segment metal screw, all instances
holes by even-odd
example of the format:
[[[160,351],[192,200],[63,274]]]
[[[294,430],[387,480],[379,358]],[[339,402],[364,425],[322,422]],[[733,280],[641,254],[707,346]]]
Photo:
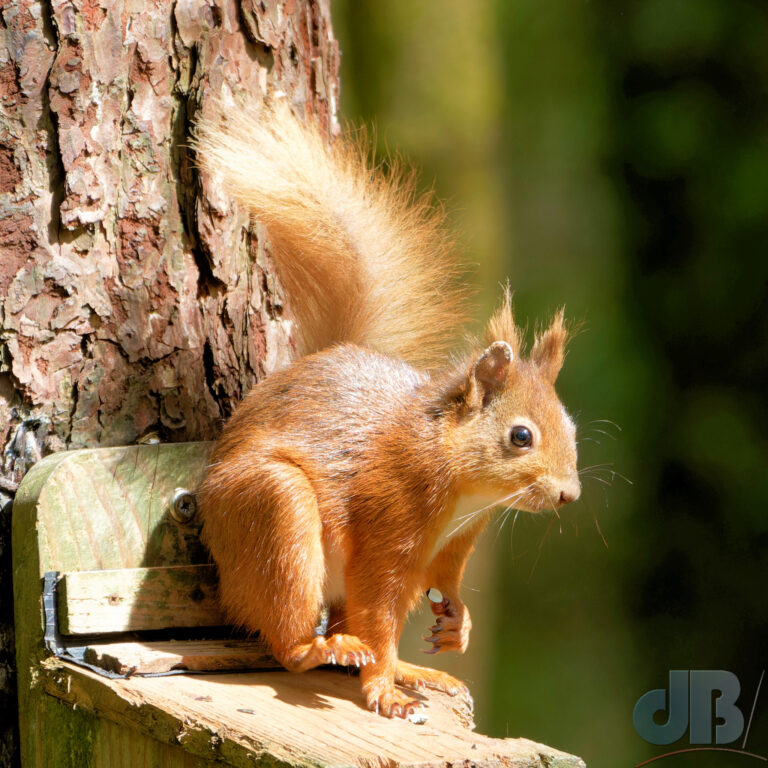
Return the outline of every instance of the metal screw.
[[[177,488],[172,498],[170,511],[173,519],[182,524],[188,524],[192,522],[196,514],[197,508],[196,499],[193,493],[186,489],[181,488]]]

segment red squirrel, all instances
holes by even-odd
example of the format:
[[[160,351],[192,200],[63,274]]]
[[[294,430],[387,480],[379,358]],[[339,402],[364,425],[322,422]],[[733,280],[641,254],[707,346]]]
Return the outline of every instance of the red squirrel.
[[[427,687],[468,697],[464,683],[443,672],[398,660],[398,642],[406,617],[426,590],[436,587],[445,598],[431,607],[438,616],[430,638],[433,652],[465,651],[472,622],[459,593],[466,561],[495,504],[462,521],[454,516],[459,498],[480,492],[498,504],[532,512],[554,509],[580,496],[575,427],[554,390],[568,335],[561,310],[524,357],[521,331],[513,321],[509,292],[488,324],[484,340],[460,357],[449,355],[458,327],[466,321],[465,302],[441,209],[416,193],[412,175],[372,168],[361,142],[329,140],[319,128],[294,116],[288,106],[279,102],[254,109],[229,106],[196,126],[195,147],[201,170],[219,178],[233,198],[267,228],[276,267],[296,323],[301,358],[258,383],[236,408],[217,441],[199,494],[203,539],[219,569],[219,601],[234,624],[263,637],[280,663],[296,673],[329,663],[358,666],[367,707],[387,717],[408,717],[420,703],[405,691]],[[329,617],[326,629],[316,629],[324,609]]]

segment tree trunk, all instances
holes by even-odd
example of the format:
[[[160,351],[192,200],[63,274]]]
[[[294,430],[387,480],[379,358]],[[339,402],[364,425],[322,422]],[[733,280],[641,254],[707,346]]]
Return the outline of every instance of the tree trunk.
[[[246,215],[233,212],[221,190],[200,181],[187,145],[191,121],[221,93],[251,98],[279,90],[306,113],[315,112],[329,131],[335,127],[339,55],[330,24],[329,0],[176,0],[55,0],[51,3],[14,0],[3,4],[0,25],[0,311],[0,440],[2,447],[0,544],[0,767],[12,764],[15,695],[12,684],[13,637],[11,615],[9,522],[12,490],[34,461],[50,452],[86,446],[127,444],[144,440],[176,441],[210,439],[248,387],[291,356],[291,328],[269,260],[268,245],[248,226]]]

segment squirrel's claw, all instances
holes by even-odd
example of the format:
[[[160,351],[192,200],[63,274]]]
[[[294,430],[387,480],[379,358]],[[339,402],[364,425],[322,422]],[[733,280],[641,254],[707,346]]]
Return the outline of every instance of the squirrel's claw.
[[[416,709],[425,707],[423,702],[415,700],[393,687],[390,689],[368,694],[368,708],[372,711],[389,718],[407,718],[415,713]]]
[[[444,651],[454,651],[463,652],[466,648],[466,641],[461,632],[456,630],[447,630],[433,640],[426,638],[429,642],[435,642],[439,641],[438,648]]]
[[[423,653],[432,654],[439,652],[441,649],[441,637],[438,636],[437,632],[439,632],[441,628],[431,627],[432,634],[430,635],[421,636],[423,641],[433,644],[433,647],[428,649],[421,649]]]
[[[356,636],[339,634],[334,634],[327,638],[321,637],[316,641],[321,643],[323,663],[332,665],[353,666],[359,668],[375,661],[374,655],[368,646],[361,641]]]
[[[348,665],[350,666],[354,664],[359,668],[371,664],[375,664],[375,657],[373,653],[369,651],[358,651],[353,653],[348,653]]]
[[[444,692],[451,696],[461,698],[471,710],[473,705],[471,696],[468,688],[461,680],[443,671],[399,661],[395,679],[397,684],[410,689],[417,690],[425,688]]]
[[[347,659],[346,664],[350,666],[353,664],[358,668],[366,665],[370,663],[375,663],[375,656],[369,651],[357,651],[355,652],[349,652],[346,657]]]
[[[412,700],[405,704],[396,703],[391,706],[390,711],[390,717],[395,717],[406,718],[414,714],[415,714],[416,709],[420,709],[425,707],[423,702]]]

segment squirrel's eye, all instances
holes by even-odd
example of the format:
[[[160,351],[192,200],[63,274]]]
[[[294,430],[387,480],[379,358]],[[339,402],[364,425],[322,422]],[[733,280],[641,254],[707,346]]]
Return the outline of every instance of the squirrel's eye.
[[[510,438],[512,444],[519,447],[530,447],[532,443],[533,437],[531,432],[526,426],[515,426],[511,429]]]

